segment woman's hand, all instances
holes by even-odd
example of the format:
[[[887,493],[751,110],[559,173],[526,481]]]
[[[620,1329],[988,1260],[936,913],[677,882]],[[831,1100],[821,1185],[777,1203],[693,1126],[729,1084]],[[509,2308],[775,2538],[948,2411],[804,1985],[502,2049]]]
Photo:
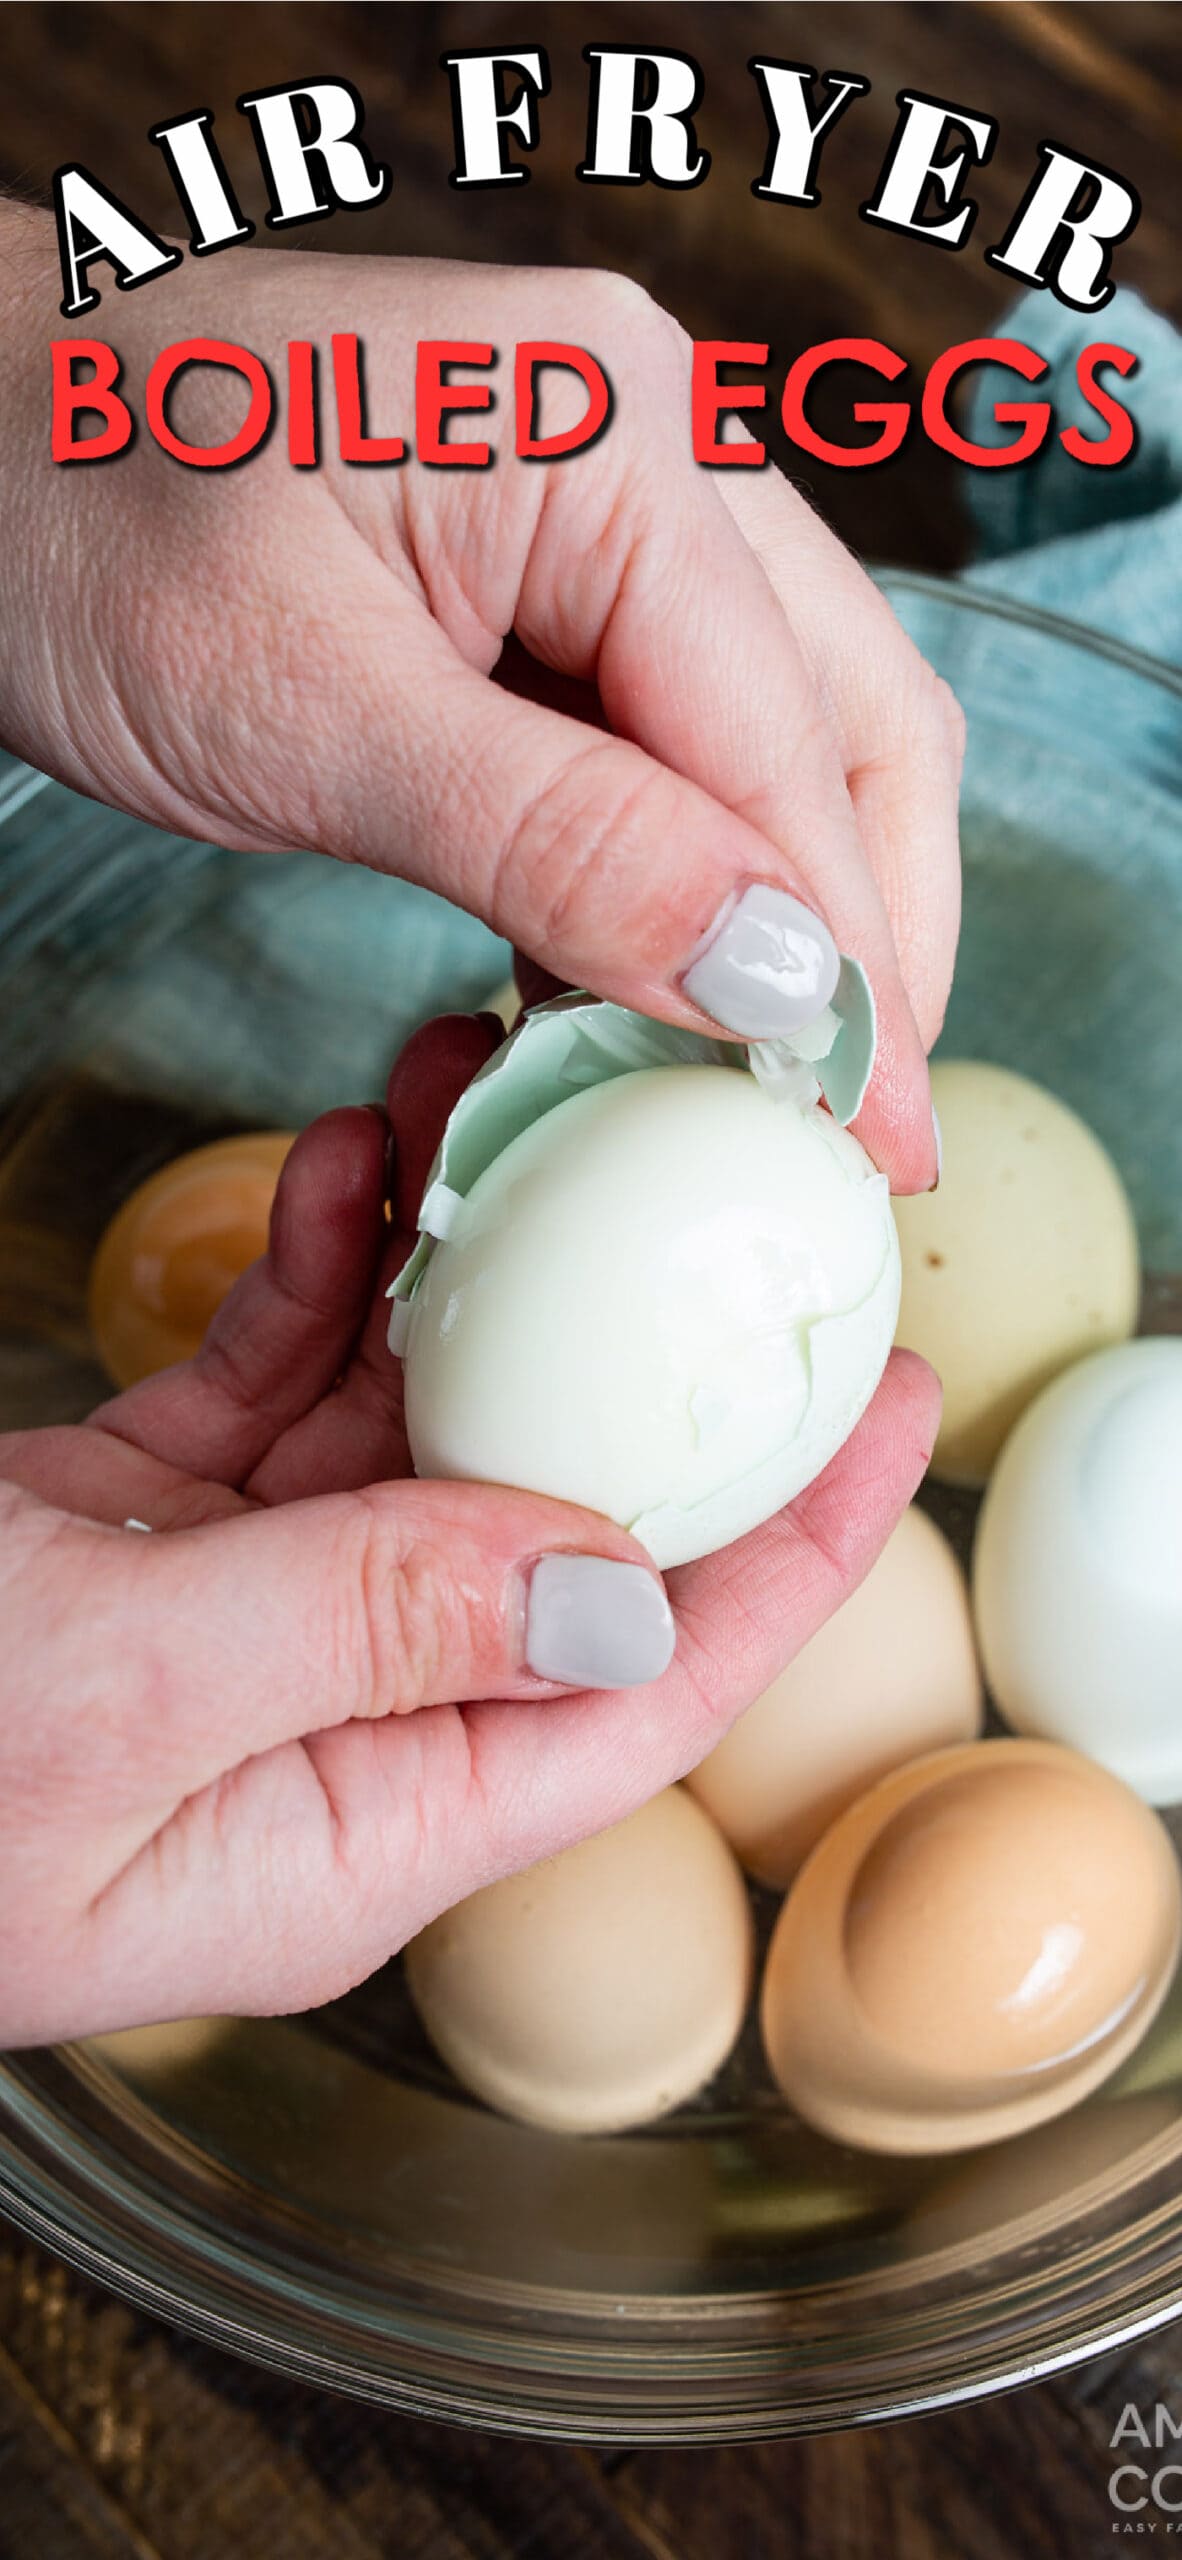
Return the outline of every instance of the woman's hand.
[[[667,1595],[642,1549],[600,1517],[520,1493],[411,1479],[401,1418],[401,1371],[385,1349],[387,1279],[403,1258],[442,1117],[497,1037],[484,1021],[451,1021],[417,1035],[390,1080],[394,1180],[380,1113],[334,1112],[298,1139],[280,1181],[269,1251],[228,1298],[197,1360],[130,1390],[79,1428],[18,1434],[0,1442],[0,1613],[5,1631],[0,1751],[0,2044],[39,2041],[184,2014],[288,2010],[321,2002],[361,1979],[451,1901],[620,1817],[689,1768],[864,1574],[919,1479],[935,1433],[937,1389],[921,1361],[896,1353],[873,1406],[834,1464],[789,1511],[726,1552],[668,1575]]]
[[[10,207],[0,214],[0,287],[10,379],[0,471],[0,736],[75,786],[170,828],[248,848],[304,844],[424,882],[479,914],[554,975],[674,1022],[773,1037],[820,1009],[837,944],[863,961],[879,1001],[880,1056],[857,1130],[899,1191],[930,1186],[937,1168],[924,1054],[940,1024],[957,937],[959,713],[857,565],[775,470],[703,471],[691,459],[688,339],[636,286],[615,275],[241,250],[175,271],[145,293],[107,296],[91,319],[62,324],[52,223]],[[615,387],[615,418],[595,446],[551,466],[513,459],[511,417],[457,421],[457,436],[494,434],[500,446],[492,469],[344,467],[327,428],[321,468],[293,470],[280,432],[231,473],[183,467],[141,433],[133,450],[96,468],[50,462],[48,339],[64,332],[114,342],[137,415],[148,365],[163,344],[205,334],[249,345],[285,384],[287,340],[328,341],[344,331],[363,340],[372,431],[413,433],[415,341],[574,341],[597,354]],[[195,443],[217,443],[241,423],[244,386],[204,370],[182,376],[171,398],[172,425]],[[582,388],[551,374],[542,395],[547,433],[583,412]]]

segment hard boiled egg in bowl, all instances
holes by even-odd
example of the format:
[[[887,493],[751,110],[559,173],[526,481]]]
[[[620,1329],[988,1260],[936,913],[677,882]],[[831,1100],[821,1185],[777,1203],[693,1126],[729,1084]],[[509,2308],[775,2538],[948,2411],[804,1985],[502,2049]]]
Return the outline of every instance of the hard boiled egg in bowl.
[[[830,1019],[789,1042],[759,1052],[681,1033],[612,1005],[573,996],[534,1010],[454,1108],[421,1206],[419,1243],[394,1285],[390,1345],[405,1361],[406,1426],[417,1473],[507,1484],[577,1502],[626,1526],[665,1568],[726,1546],[791,1501],[835,1454],[868,1404],[889,1353],[899,1307],[899,1253],[886,1181],[842,1122],[856,1115],[873,1055],[873,1016],[865,979],[846,962]]]

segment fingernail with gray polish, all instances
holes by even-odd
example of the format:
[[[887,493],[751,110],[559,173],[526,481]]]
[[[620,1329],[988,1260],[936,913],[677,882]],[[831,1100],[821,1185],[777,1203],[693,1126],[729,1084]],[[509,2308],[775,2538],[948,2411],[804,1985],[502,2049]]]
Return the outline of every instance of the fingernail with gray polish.
[[[933,1103],[931,1114],[936,1156],[936,1179],[929,1188],[933,1190],[938,1188],[943,1173],[943,1154],[941,1126],[936,1108]]]
[[[682,980],[682,991],[712,1019],[746,1039],[783,1037],[813,1022],[832,998],[838,982],[841,957],[823,920],[786,891],[764,884],[754,884],[723,910]]]
[[[613,1688],[644,1684],[661,1676],[672,1659],[676,1641],[675,1623],[661,1582],[643,1566],[580,1554],[552,1553],[539,1558],[530,1577],[526,1615],[526,1658],[529,1669],[540,1677],[570,1685]]]

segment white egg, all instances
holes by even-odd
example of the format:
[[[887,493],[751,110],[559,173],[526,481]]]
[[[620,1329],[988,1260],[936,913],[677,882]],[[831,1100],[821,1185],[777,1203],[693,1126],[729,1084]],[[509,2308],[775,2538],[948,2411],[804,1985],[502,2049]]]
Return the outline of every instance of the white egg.
[[[572,1096],[513,1138],[458,1203],[448,1237],[436,1245],[411,1307],[405,1355],[406,1421],[419,1475],[501,1482],[580,1503],[632,1530],[663,1568],[715,1550],[756,1526],[800,1492],[839,1449],[870,1400],[888,1355],[898,1308],[899,1257],[887,1186],[855,1139],[820,1109],[769,1098],[752,1076],[723,1067],[664,1067],[626,1074]]]
[[[1061,1376],[1035,1401],[1005,1445],[983,1506],[974,1554],[973,1599],[986,1676],[1000,1711],[1016,1730],[1065,1742],[1101,1762],[1155,1805],[1182,1800],[1182,1339],[1141,1339],[1094,1355]]]

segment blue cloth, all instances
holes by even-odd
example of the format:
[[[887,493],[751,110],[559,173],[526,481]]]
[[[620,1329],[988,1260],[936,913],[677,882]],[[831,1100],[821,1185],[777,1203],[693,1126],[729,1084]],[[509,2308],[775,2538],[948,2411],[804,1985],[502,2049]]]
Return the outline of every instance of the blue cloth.
[[[1050,372],[1029,390],[1030,398],[1050,398],[1056,413],[1048,442],[1032,466],[965,471],[966,499],[976,534],[976,557],[967,579],[976,588],[1024,600],[1100,629],[1175,664],[1182,662],[1182,341],[1174,327],[1131,290],[1121,289],[1102,313],[1091,318],[1069,310],[1046,292],[1030,292],[1012,309],[999,330],[1043,354]],[[1098,340],[1129,349],[1139,357],[1138,369],[1123,380],[1113,368],[1101,369],[1098,381],[1133,415],[1138,437],[1131,456],[1113,468],[1082,465],[1063,450],[1058,430],[1075,425],[1093,439],[1104,430],[1074,380],[1076,356]],[[976,375],[967,430],[981,444],[1003,443],[1014,434],[993,419],[993,402],[1026,394],[1026,386],[991,367]]]
[[[965,908],[955,982],[938,1054],[989,1059],[1027,1073],[1069,1102],[1105,1141],[1131,1193],[1146,1267],[1167,1273],[1182,1270],[1182,679],[1175,671],[1182,660],[1182,340],[1134,294],[1119,292],[1097,322],[1067,311],[1046,293],[1025,296],[998,330],[1040,350],[1051,366],[1033,394],[1052,398],[1057,422],[1099,431],[1073,379],[1077,350],[1098,338],[1133,349],[1142,360],[1134,376],[1107,380],[1137,421],[1138,443],[1128,462],[1111,470],[1079,464],[1055,445],[1013,470],[965,470],[963,490],[976,533],[976,557],[961,579],[942,584],[886,576],[883,582],[912,637],[953,686],[969,717],[961,816]],[[991,415],[994,399],[1015,397],[1014,376],[983,369],[974,388],[968,429],[981,443],[1006,440]]]
[[[1050,445],[1031,466],[964,474],[978,557],[962,582],[884,580],[919,645],[955,686],[970,717],[963,823],[967,920],[944,1048],[1010,1062],[1049,1083],[1099,1128],[1131,1183],[1147,1259],[1182,1266],[1182,1169],[1177,1108],[1182,1007],[1182,868],[1176,842],[1182,735],[1179,703],[1153,674],[995,609],[1001,599],[1053,610],[1176,660],[1182,657],[1182,343],[1134,294],[1119,293],[1097,324],[1067,312],[1048,293],[1026,297],[1002,326],[1048,356],[1058,415],[1090,420],[1072,382],[1076,348],[1099,334],[1137,350],[1142,367],[1119,391],[1139,420],[1139,450],[1118,470],[1084,468]],[[133,823],[0,759],[0,1101],[51,1066],[80,1062],[113,1081],[241,1123],[299,1123],[332,1103],[380,1094],[389,1061],[412,1027],[440,1008],[477,1006],[508,972],[509,954],[479,923],[421,890],[304,854],[262,859],[188,844]],[[985,441],[993,396],[1013,396],[1013,377],[977,379],[971,429]]]
[[[512,953],[479,922],[421,888],[305,853],[270,857],[230,852],[165,835],[93,804],[0,756],[0,1106],[44,1072],[78,1066],[110,1084],[192,1110],[204,1120],[296,1127],[338,1103],[382,1096],[390,1063],[413,1028],[440,1010],[478,1008],[509,974]]]

